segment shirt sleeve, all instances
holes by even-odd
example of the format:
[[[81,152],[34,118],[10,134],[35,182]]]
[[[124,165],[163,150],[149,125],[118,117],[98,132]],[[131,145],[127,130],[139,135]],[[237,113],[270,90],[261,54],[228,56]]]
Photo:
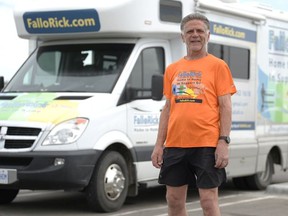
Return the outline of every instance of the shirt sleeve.
[[[168,99],[171,99],[172,93],[172,81],[170,77],[171,73],[171,66],[168,66],[166,70],[165,70],[163,83],[164,89],[163,87],[163,92],[164,96]]]
[[[233,80],[231,72],[227,64],[223,61],[219,66],[216,80],[216,86],[217,96],[221,96],[226,94],[230,94],[232,95],[237,92],[236,87]]]

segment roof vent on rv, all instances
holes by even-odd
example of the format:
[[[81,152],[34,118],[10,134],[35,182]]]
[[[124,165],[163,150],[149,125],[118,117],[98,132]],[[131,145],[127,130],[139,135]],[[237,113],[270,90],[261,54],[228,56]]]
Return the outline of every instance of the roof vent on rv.
[[[273,11],[273,9],[271,5],[263,3],[257,3],[259,4],[255,4],[254,6],[260,9],[266,10],[269,11]]]
[[[238,0],[221,0],[222,2],[229,3],[238,3]]]

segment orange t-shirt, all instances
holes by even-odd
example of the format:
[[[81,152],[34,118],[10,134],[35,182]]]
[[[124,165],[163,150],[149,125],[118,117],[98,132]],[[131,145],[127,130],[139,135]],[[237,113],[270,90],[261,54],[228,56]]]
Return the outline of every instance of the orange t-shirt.
[[[168,126],[168,131],[165,144],[166,147],[216,147],[219,136],[219,120],[220,120],[218,104],[218,96],[229,94],[234,94],[236,90],[229,67],[224,61],[210,54],[209,53],[206,57],[195,60],[187,60],[183,58],[167,67],[164,77],[164,94],[171,104]]]

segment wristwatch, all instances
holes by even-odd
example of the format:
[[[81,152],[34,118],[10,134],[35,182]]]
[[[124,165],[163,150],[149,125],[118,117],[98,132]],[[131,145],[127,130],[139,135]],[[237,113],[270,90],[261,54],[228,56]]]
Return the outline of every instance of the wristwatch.
[[[220,135],[219,140],[224,140],[228,145],[230,142],[231,141],[229,136],[221,136]]]

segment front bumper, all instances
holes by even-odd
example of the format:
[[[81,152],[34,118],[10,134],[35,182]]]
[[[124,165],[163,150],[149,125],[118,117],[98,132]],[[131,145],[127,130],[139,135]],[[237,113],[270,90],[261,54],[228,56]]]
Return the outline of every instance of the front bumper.
[[[0,171],[8,170],[8,173],[13,173],[8,183],[1,183],[0,188],[12,189],[29,189],[33,190],[40,189],[62,189],[64,190],[81,189],[88,185],[96,163],[101,154],[101,151],[91,150],[83,150],[79,151],[71,151],[27,152],[8,153],[0,152]],[[55,160],[57,160],[65,163],[55,164]],[[16,179],[11,182],[11,178],[15,178]]]

